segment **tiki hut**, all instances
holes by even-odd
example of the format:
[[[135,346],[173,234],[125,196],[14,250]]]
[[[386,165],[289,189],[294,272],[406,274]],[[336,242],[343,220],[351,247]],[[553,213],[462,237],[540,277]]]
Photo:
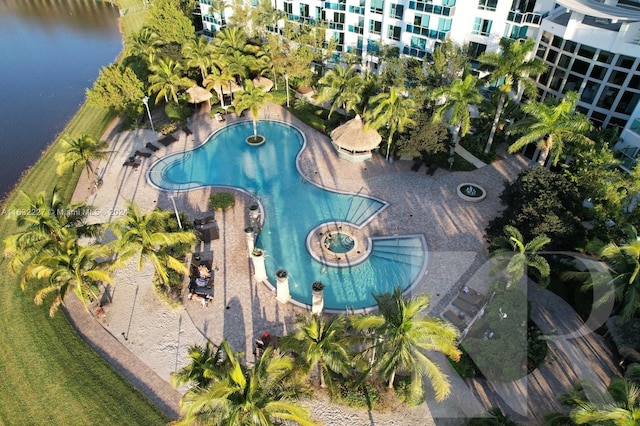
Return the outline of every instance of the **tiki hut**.
[[[218,99],[222,101],[224,95],[223,107],[227,107],[230,106],[233,100],[233,93],[244,90],[244,89],[233,81],[226,84],[220,85],[214,85],[214,89],[218,95]]]
[[[259,88],[261,88],[264,92],[268,92],[273,88],[274,84],[270,79],[263,77],[257,77],[252,80],[254,87]]]
[[[340,157],[355,162],[367,160],[371,158],[371,151],[379,146],[381,141],[381,137],[378,132],[372,129],[365,130],[362,118],[358,115],[349,121],[333,130],[330,135],[334,147]]]
[[[185,90],[189,97],[188,102],[195,104],[199,104],[203,102],[207,102],[207,105],[210,109],[210,100],[213,95],[205,89],[197,85]]]

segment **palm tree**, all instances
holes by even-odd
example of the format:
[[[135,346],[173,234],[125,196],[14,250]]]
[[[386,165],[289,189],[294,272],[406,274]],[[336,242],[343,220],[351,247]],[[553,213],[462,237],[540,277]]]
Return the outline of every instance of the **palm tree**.
[[[236,83],[240,85],[244,85],[244,81],[249,75],[249,69],[255,63],[255,58],[252,56],[237,50],[235,50],[222,54],[221,61],[226,68],[226,71],[234,77]]]
[[[612,242],[603,247],[600,253],[600,257],[607,262],[612,275],[607,275],[606,284],[609,291],[605,292],[604,299],[611,299],[613,296],[617,300],[622,303],[621,316],[626,320],[630,319],[637,313],[640,308],[640,243],[635,227],[630,225],[625,229],[626,239],[622,246]]]
[[[185,384],[192,384],[199,388],[207,388],[213,381],[222,379],[228,373],[229,365],[226,355],[230,350],[228,343],[224,340],[220,346],[215,347],[211,342],[207,341],[206,346],[193,345],[188,348],[190,363],[185,366],[171,375],[172,383],[175,387]]]
[[[518,99],[522,92],[533,98],[536,93],[536,84],[531,78],[543,73],[548,66],[541,60],[536,58],[532,59],[526,59],[533,50],[536,44],[534,39],[528,39],[524,41],[514,41],[504,38],[500,40],[501,52],[486,52],[479,56],[478,61],[491,68],[490,81],[497,85],[500,96],[493,123],[484,152],[489,153],[500,119],[507,95],[516,89]]]
[[[233,76],[228,72],[226,66],[221,69],[215,66],[212,66],[210,72],[203,81],[203,84],[208,91],[215,90],[219,95],[220,100],[222,108],[225,108],[224,97],[224,93],[223,89],[224,85],[228,84],[234,80]]]
[[[173,218],[172,212],[157,209],[145,214],[141,212],[138,206],[130,201],[127,205],[127,214],[115,221],[109,224],[116,238],[114,242],[114,251],[119,255],[121,263],[133,257],[138,257],[138,267],[140,271],[147,260],[151,262],[163,284],[168,284],[168,269],[184,274],[189,273],[183,262],[175,258],[166,250],[178,244],[195,244],[196,236],[192,231],[167,231],[168,225]]]
[[[55,154],[55,158],[58,163],[56,170],[57,175],[62,175],[70,169],[75,170],[76,166],[82,167],[86,169],[88,178],[94,177],[98,178],[91,164],[92,161],[104,159],[111,153],[107,151],[108,143],[103,141],[99,141],[86,134],[82,134],[80,137],[73,138],[68,135],[64,136],[62,141],[65,151]]]
[[[343,109],[346,119],[350,110],[355,110],[361,101],[361,95],[364,84],[362,76],[354,65],[346,68],[341,65],[337,65],[326,73],[319,81],[321,88],[316,96],[316,100],[322,103],[327,102],[331,102],[331,106],[328,117],[330,118],[335,109],[339,107]]]
[[[259,116],[259,111],[261,107],[263,107],[267,100],[271,99],[271,94],[265,92],[260,88],[255,88],[251,81],[247,81],[246,87],[234,101],[234,105],[238,114],[241,114],[244,110],[249,109],[253,121],[254,139],[255,141],[257,138],[257,123]]]
[[[328,317],[313,315],[303,319],[293,333],[283,337],[279,346],[284,350],[291,350],[302,358],[310,371],[317,367],[320,385],[323,389],[329,382],[330,388],[333,383],[331,373],[346,375],[348,372],[349,356],[345,348],[346,335],[345,331],[346,321],[343,315]]]
[[[181,400],[181,409],[183,416],[176,424],[189,425],[194,423],[213,424],[222,424],[231,426],[284,424],[282,422],[292,422],[302,425],[317,425],[311,418],[309,410],[301,407],[297,401],[301,393],[300,384],[291,380],[293,361],[290,357],[282,355],[274,356],[271,348],[267,349],[252,368],[248,370],[240,364],[235,354],[225,345],[225,354],[229,364],[229,372],[220,380],[215,381],[205,388],[195,388],[186,393]]]
[[[422,379],[425,375],[430,379],[437,401],[443,401],[450,393],[450,385],[445,374],[435,362],[425,354],[432,351],[441,352],[456,361],[460,358],[461,352],[456,345],[458,330],[452,325],[439,319],[424,315],[424,311],[429,307],[430,295],[424,294],[405,299],[401,288],[397,287],[393,292],[374,296],[379,307],[380,314],[376,315],[369,314],[353,318],[352,323],[357,330],[371,331],[375,337],[375,344],[368,350],[377,352],[380,356],[375,362],[380,373],[388,382],[388,388],[393,389],[396,372],[401,369],[411,374],[410,394],[419,399],[423,393]]]
[[[528,144],[537,142],[541,152],[539,160],[539,165],[543,166],[550,155],[552,160],[548,163],[548,167],[555,165],[562,155],[565,148],[565,142],[592,146],[594,142],[585,135],[592,130],[593,126],[588,118],[575,110],[579,97],[578,92],[567,92],[564,98],[556,105],[531,101],[523,105],[522,109],[528,116],[514,124],[507,130],[507,134],[521,134],[520,138],[515,141],[509,148],[509,153],[515,153]]]
[[[100,261],[110,254],[106,245],[97,245],[79,246],[76,235],[69,235],[60,245],[47,250],[37,256],[31,264],[25,269],[25,284],[23,290],[31,280],[38,282],[43,279],[47,280],[45,285],[36,292],[34,300],[39,306],[47,295],[55,294],[48,314],[53,318],[60,305],[64,305],[64,297],[72,291],[88,311],[88,301],[98,299],[98,282],[112,283],[113,281],[107,269],[107,263]]]
[[[182,48],[182,53],[186,61],[186,65],[191,68],[197,68],[200,70],[203,81],[204,80],[209,68],[211,67],[213,59],[212,55],[214,48],[203,35],[187,42]]]
[[[390,87],[389,93],[382,93],[372,98],[370,102],[373,106],[370,116],[372,120],[368,120],[366,126],[378,129],[384,126],[388,127],[388,134],[386,158],[388,162],[393,137],[396,132],[403,132],[406,126],[410,126],[416,123],[411,117],[416,111],[414,101],[401,95],[399,91],[396,87]]]
[[[218,51],[227,52],[237,51],[244,52],[247,47],[248,38],[246,32],[241,27],[231,26],[223,29],[217,33],[213,41],[214,45]]]
[[[193,86],[194,82],[182,75],[183,70],[182,65],[167,57],[158,60],[149,67],[152,73],[149,77],[150,86],[149,87],[149,94],[158,92],[155,100],[156,104],[162,96],[166,103],[169,97],[177,104],[178,100],[177,94],[180,89]]]
[[[543,247],[551,241],[546,235],[539,235],[527,243],[525,243],[521,234],[514,226],[506,225],[504,228],[504,235],[495,238],[491,241],[491,245],[494,250],[491,258],[497,263],[492,270],[495,273],[505,271],[508,275],[507,289],[519,282],[524,276],[528,268],[534,268],[539,275],[538,285],[545,287],[549,282],[550,270],[550,266],[545,258],[537,254]]]
[[[134,56],[142,58],[149,63],[148,59],[154,55],[162,44],[162,41],[158,35],[158,34],[148,27],[144,27],[140,31],[129,36],[125,42],[125,54],[128,56]]]
[[[4,256],[10,259],[8,265],[11,272],[16,274],[35,260],[39,254],[59,246],[65,240],[74,236],[97,236],[100,232],[100,225],[87,225],[83,223],[91,208],[81,201],[65,205],[56,187],[48,198],[45,193],[39,193],[33,199],[23,192],[20,193],[25,202],[19,205],[17,211],[22,211],[30,213],[16,216],[15,220],[18,227],[23,229],[17,233],[9,236],[4,241]],[[27,276],[23,273],[21,280],[21,285],[25,285]]]
[[[483,99],[478,87],[480,81],[472,75],[467,75],[464,79],[456,80],[448,86],[441,87],[434,90],[430,97],[438,103],[433,116],[433,122],[443,122],[446,115],[451,114],[447,120],[452,129],[452,143],[450,144],[449,161],[450,165],[453,165],[455,150],[461,137],[464,137],[470,130],[471,122],[469,110],[469,105],[480,104]]]
[[[636,426],[640,420],[640,388],[635,384],[625,379],[619,378],[614,378],[608,387],[608,392],[604,395],[585,382],[578,382],[572,391],[560,397],[562,404],[572,408],[568,415],[560,413],[552,413],[545,415],[545,423],[551,425],[564,425],[568,424],[589,425]],[[596,397],[599,401],[593,401]]]

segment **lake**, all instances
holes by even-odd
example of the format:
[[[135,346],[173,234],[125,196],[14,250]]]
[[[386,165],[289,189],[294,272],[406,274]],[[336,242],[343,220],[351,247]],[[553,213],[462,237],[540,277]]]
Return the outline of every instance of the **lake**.
[[[12,189],[24,171],[34,164],[46,148],[62,130],[84,101],[86,89],[91,87],[99,72],[100,68],[113,62],[122,50],[122,39],[118,27],[118,9],[113,5],[92,0],[0,0],[0,200]]]

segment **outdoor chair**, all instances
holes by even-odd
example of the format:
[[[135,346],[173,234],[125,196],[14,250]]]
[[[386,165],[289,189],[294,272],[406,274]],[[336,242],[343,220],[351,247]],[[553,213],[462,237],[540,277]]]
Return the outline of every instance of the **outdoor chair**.
[[[137,150],[136,150],[134,154],[134,156],[138,156],[146,158],[148,158],[153,154],[149,152],[145,152]]]
[[[421,167],[422,167],[423,163],[422,161],[416,161],[411,168],[412,171],[417,172],[418,172]]]
[[[445,319],[450,322],[455,326],[461,331],[465,329],[467,324],[466,324],[464,320],[457,315],[452,311],[451,310],[447,310],[443,315],[444,319]]]
[[[433,164],[431,165],[429,165],[427,171],[426,170],[426,175],[431,176],[433,176],[438,167],[437,165]]]
[[[158,151],[160,148],[150,142],[149,142],[144,146],[148,149],[154,152]]]
[[[133,157],[129,157],[127,161],[122,165],[125,166],[129,166],[134,168],[135,169],[139,167],[141,163],[140,160],[136,160],[134,155]]]
[[[458,296],[453,300],[452,305],[456,307],[465,313],[471,316],[475,316],[477,313],[477,308],[475,307]]]
[[[185,126],[183,126],[182,129],[187,136],[192,135],[192,132],[189,127]]]
[[[167,135],[167,136],[159,140],[159,141],[162,145],[166,147],[173,143],[177,140],[174,136],[170,135]]]

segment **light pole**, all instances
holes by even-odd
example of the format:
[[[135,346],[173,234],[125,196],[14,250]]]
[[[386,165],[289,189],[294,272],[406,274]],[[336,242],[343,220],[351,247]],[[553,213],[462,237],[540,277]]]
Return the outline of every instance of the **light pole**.
[[[505,311],[504,313],[501,307],[499,309],[500,318],[502,319],[506,319],[508,315],[507,314]]]
[[[288,75],[289,74],[285,73],[286,90],[286,104],[288,109],[290,107],[289,94],[289,84]]]
[[[170,194],[169,196],[172,201],[176,218],[180,229],[182,230],[183,229],[181,223],[181,222],[178,211],[176,206],[175,199],[173,194]]]
[[[146,96],[142,99],[144,105],[145,105],[147,111],[151,126],[153,132],[155,132],[154,126],[153,124],[152,117],[150,113],[149,105],[148,104],[149,98],[150,97]]]

